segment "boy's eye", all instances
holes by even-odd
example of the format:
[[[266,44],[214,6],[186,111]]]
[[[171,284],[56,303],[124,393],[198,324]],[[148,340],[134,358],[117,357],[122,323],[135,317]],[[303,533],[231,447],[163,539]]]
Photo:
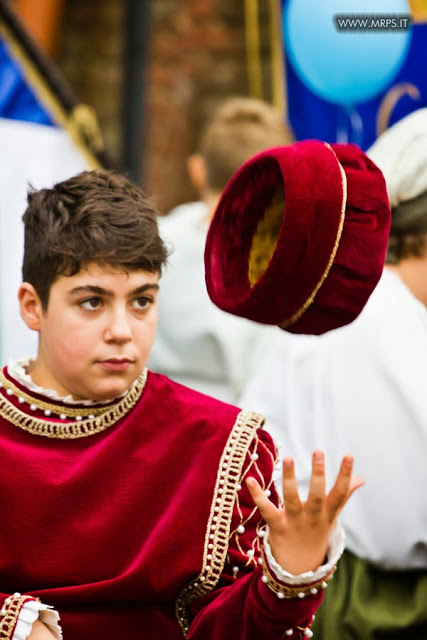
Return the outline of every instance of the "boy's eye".
[[[151,298],[147,297],[143,296],[145,297],[139,297],[134,300],[133,301],[132,305],[134,308],[141,309],[146,309],[153,301]]]
[[[94,297],[87,299],[79,303],[80,306],[87,310],[91,311],[99,308],[101,304],[101,302],[100,298]]]

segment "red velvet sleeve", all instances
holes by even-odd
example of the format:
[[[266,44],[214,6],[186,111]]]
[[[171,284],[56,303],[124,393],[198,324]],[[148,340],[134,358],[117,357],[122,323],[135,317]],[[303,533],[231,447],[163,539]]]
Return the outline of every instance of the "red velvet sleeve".
[[[272,474],[276,458],[276,450],[269,434],[259,429],[247,455],[232,519],[227,560],[223,573],[216,589],[192,604],[191,611],[193,618],[188,633],[189,640],[246,640],[278,640],[289,636],[296,640],[310,635],[308,628],[323,597],[322,590],[302,598],[279,599],[269,586],[262,581],[263,572],[259,563],[261,546],[265,528],[265,524],[255,506],[244,481],[247,476],[254,475],[276,505],[279,499],[272,481]]]

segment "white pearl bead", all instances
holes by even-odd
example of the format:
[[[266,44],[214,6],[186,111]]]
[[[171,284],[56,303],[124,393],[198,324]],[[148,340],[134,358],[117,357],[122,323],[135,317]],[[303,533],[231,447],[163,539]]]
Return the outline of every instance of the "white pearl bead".
[[[268,579],[264,574],[261,579],[264,584],[267,584],[268,583]]]
[[[76,421],[81,421],[83,419],[82,416],[79,415],[75,417]]]
[[[279,591],[278,593],[277,591],[277,597],[280,599],[284,599],[285,597],[283,592]]]
[[[34,404],[31,404],[30,407],[31,410],[35,411],[37,408],[38,407]]]
[[[67,418],[66,414],[61,413],[60,415],[60,419],[63,420],[65,420]]]
[[[293,629],[289,629],[285,631],[285,635],[288,636],[292,636],[293,634]]]
[[[208,554],[207,556],[207,560],[211,560],[212,558],[212,554]]]
[[[305,596],[304,592],[299,592],[298,594],[298,598],[302,599],[306,597]]]
[[[44,415],[46,416],[50,416],[51,415],[51,411],[47,409],[47,410],[44,411]]]
[[[266,497],[270,497],[271,495],[271,491],[272,490],[269,489],[265,490],[265,493]]]
[[[18,397],[18,400],[20,404],[23,404],[25,401],[23,397]]]
[[[312,638],[313,636],[313,632],[308,628],[307,627],[304,631],[304,635],[308,638]]]
[[[238,573],[239,569],[239,567],[237,566],[233,566],[232,571],[234,574]]]
[[[323,581],[321,585],[322,589],[326,589],[327,587],[328,586],[326,581]]]
[[[16,592],[13,594],[13,598],[20,598],[21,596],[22,595],[18,592]]]
[[[310,591],[312,595],[313,594],[314,595],[318,593],[318,592],[317,588],[313,587]]]
[[[7,395],[11,396],[13,393],[14,392],[10,389],[7,389],[6,391]]]
[[[212,570],[211,569],[211,566],[209,565],[207,565],[205,570],[208,571]]]
[[[253,557],[255,553],[256,552],[252,549],[250,549],[248,550],[246,555],[250,557]]]
[[[94,419],[95,417],[95,415],[91,414],[87,417],[90,419]]]
[[[264,530],[259,530],[257,533],[258,537],[262,537],[266,536],[267,532]]]
[[[240,534],[243,534],[245,531],[245,527],[243,525],[239,525],[237,528],[237,532]]]
[[[236,487],[237,491],[240,491],[242,489],[242,485],[241,484],[237,484]]]
[[[203,576],[202,576],[200,577],[200,581],[203,581],[201,582],[205,581],[205,577]]]
[[[213,547],[214,545],[210,543],[208,546],[208,549],[213,549]]]
[[[259,459],[259,455],[257,453],[253,453],[252,455],[251,453],[251,458],[253,461],[257,461]]]
[[[262,557],[259,557],[258,560],[258,564],[262,565],[263,564],[263,560]]]
[[[7,610],[3,608],[2,608],[0,611],[0,615],[4,616],[5,614],[6,616]]]
[[[7,597],[4,602],[5,605],[7,605],[11,604],[12,600],[12,598],[8,597]]]

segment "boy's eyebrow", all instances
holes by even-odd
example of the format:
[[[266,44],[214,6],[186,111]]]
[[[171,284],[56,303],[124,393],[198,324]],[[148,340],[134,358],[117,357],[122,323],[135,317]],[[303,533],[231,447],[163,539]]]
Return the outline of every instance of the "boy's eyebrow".
[[[113,292],[106,289],[102,287],[95,285],[86,285],[82,286],[75,287],[68,292],[71,295],[89,294],[88,293],[107,296],[114,296]],[[130,292],[130,295],[137,295],[145,292],[148,290],[159,290],[159,285],[156,283],[147,283],[137,288]]]

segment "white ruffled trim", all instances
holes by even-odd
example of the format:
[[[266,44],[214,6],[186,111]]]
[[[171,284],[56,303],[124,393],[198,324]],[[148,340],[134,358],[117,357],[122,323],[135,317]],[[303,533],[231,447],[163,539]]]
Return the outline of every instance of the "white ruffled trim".
[[[22,607],[19,614],[17,623],[11,640],[26,640],[31,633],[34,622],[39,619],[47,626],[57,640],[62,640],[62,630],[59,624],[59,616],[56,610],[49,606],[36,601],[27,601]]]
[[[70,395],[62,397],[54,390],[42,388],[34,383],[31,377],[26,371],[30,364],[33,360],[30,358],[17,361],[10,360],[8,366],[8,371],[13,378],[29,390],[40,395],[42,395],[56,401],[59,401],[64,403],[88,406],[111,403],[115,398],[100,402],[87,399],[76,400]],[[118,397],[123,397],[127,394],[128,390],[127,390]]]
[[[327,563],[321,566],[315,571],[308,571],[298,575],[293,575],[284,570],[276,561],[272,555],[271,548],[268,542],[268,534],[264,538],[264,546],[265,554],[269,567],[279,581],[286,583],[288,585],[296,585],[300,586],[321,580],[330,572],[337,563],[343,552],[345,547],[345,535],[341,525],[337,522],[332,533],[327,550]]]

